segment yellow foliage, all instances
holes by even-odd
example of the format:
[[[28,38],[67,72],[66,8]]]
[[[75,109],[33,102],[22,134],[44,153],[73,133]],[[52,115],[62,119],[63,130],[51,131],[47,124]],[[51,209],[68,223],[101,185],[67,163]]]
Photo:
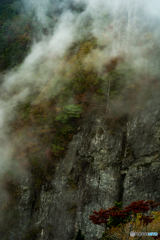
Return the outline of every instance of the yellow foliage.
[[[54,130],[52,129],[44,129],[43,128],[42,133],[48,133]]]
[[[25,145],[26,149],[27,149],[33,153],[37,152],[38,150],[39,152],[38,146],[38,142],[30,142]]]
[[[141,218],[142,214],[140,213],[137,214],[136,220],[136,224],[134,224],[134,221],[130,221],[130,222],[124,225],[122,225],[119,227],[117,227],[113,228],[113,227],[105,232],[105,237],[103,238],[104,240],[108,238],[118,240],[120,239],[124,239],[133,240],[133,237],[129,236],[130,232],[130,231],[139,232],[159,232],[160,230],[160,213],[159,211],[157,212],[152,212],[150,213],[154,215],[155,220],[148,224],[146,231],[146,226],[143,226],[143,222],[142,224],[139,219]],[[154,239],[151,237],[147,237],[147,239]],[[142,236],[142,239],[145,239],[145,237],[143,238]],[[107,238],[105,238],[106,236]],[[135,239],[137,239],[136,237]]]
[[[160,219],[160,212],[151,212],[151,215],[152,213],[155,219]]]
[[[62,111],[62,109],[57,107],[57,108],[54,109],[58,112]]]

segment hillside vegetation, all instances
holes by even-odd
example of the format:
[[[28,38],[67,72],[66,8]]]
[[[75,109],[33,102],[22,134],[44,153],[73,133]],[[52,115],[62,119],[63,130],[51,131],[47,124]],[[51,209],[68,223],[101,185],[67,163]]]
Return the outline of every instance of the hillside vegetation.
[[[99,118],[104,122],[108,134],[114,135],[119,130],[125,130],[128,119],[144,110],[147,104],[160,89],[159,80],[155,77],[146,76],[145,72],[142,75],[138,74],[125,54],[111,57],[106,57],[106,60],[100,58],[100,54],[106,47],[106,43],[103,45],[98,38],[90,33],[84,37],[74,40],[63,56],[56,66],[57,82],[53,85],[54,65],[49,79],[43,88],[31,92],[23,102],[19,102],[16,106],[14,120],[11,120],[10,141],[8,144],[14,143],[14,147],[12,159],[15,163],[24,168],[31,173],[32,179],[32,184],[37,200],[42,187],[49,188],[52,179],[57,165],[66,154],[69,144],[73,138],[80,130],[84,123],[91,124],[92,120]],[[6,0],[0,2],[0,71],[4,72],[21,65],[25,58],[31,50],[33,42],[40,42],[43,36],[49,36],[54,28],[56,20],[53,20],[47,28],[40,24],[35,16],[34,11],[22,13],[23,5],[21,1]],[[19,215],[15,208],[22,197],[20,189],[20,184],[17,177],[12,173],[8,171],[4,177],[3,184],[9,195],[9,201],[5,202],[2,208],[3,216],[0,224],[5,227],[3,229],[4,235],[10,231]],[[103,239],[113,239],[104,232]],[[42,59],[41,67],[45,68],[46,60]],[[75,11],[83,11],[83,9],[76,9]],[[115,232],[111,228],[110,233]],[[150,58],[154,55],[155,49]],[[117,237],[118,233],[115,239],[122,239]],[[152,223],[149,228],[152,229]],[[51,16],[47,17],[51,20]],[[17,93],[13,91],[13,95]]]

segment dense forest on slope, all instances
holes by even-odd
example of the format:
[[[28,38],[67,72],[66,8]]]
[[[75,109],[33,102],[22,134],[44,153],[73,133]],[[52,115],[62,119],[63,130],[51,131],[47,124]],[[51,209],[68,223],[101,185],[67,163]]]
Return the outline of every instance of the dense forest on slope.
[[[41,41],[42,33],[45,35],[49,34],[49,29],[54,28],[54,22],[56,22],[56,18],[51,20],[53,21],[48,22],[48,25],[44,26],[38,19],[35,14],[35,10],[31,8],[28,12],[24,7],[24,2],[20,0],[7,0],[0,2],[0,40],[1,44],[0,49],[0,70],[3,71],[7,69],[11,68],[21,63],[27,55],[33,42],[33,39],[36,39],[36,41]],[[51,17],[48,16],[49,21]]]
[[[38,41],[42,40],[42,36],[46,36],[53,33],[53,30],[59,16],[62,11],[61,7],[55,6],[47,11],[45,23],[39,20],[35,12],[35,9],[32,5],[29,9],[29,12],[25,7],[25,2],[21,0],[9,0],[3,1],[1,0],[0,5],[0,40],[1,44],[0,49],[0,70],[2,71],[6,69],[14,67],[18,64],[22,63],[23,60],[27,55],[33,42],[34,41]],[[75,12],[80,13],[85,9],[83,4],[79,4],[69,3],[68,8]]]
[[[98,46],[95,38],[90,38],[80,43],[74,43],[64,57],[63,61],[67,61],[70,70],[66,72],[60,64],[59,68],[63,80],[60,83],[58,94],[52,97],[54,89],[49,85],[45,87],[41,93],[37,93],[29,97],[25,104],[18,104],[16,109],[17,113],[17,117],[12,123],[11,137],[10,141],[15,143],[15,148],[13,156],[14,160],[27,169],[31,171],[32,177],[32,182],[37,200],[43,185],[46,189],[50,188],[50,183],[54,175],[56,167],[60,159],[64,157],[68,148],[68,144],[79,130],[79,127],[83,127],[83,122],[91,122],[95,115],[101,117],[110,133],[114,135],[120,129],[125,129],[128,117],[136,114],[140,111],[145,108],[145,104],[152,98],[152,91],[148,91],[148,86],[155,88],[152,83],[148,83],[146,90],[142,100],[138,99],[138,95],[144,88],[144,84],[133,82],[135,71],[122,59],[118,57],[105,64],[103,72],[99,73],[93,70],[94,68],[90,62],[83,64],[85,58],[93,49],[97,50]],[[17,217],[18,213],[14,213],[14,205],[17,204],[21,197],[20,188],[19,184],[14,176],[10,173],[6,173],[5,180],[5,186],[10,195],[10,202],[2,206],[6,217],[13,211],[10,219],[3,219],[2,224],[6,221],[6,227],[3,232],[7,233],[11,229],[9,228]],[[70,184],[73,188],[77,186],[70,180]],[[109,78],[103,77],[107,71]],[[125,111],[118,111],[123,107],[125,106]],[[98,132],[103,133],[103,128],[100,128]],[[117,107],[117,101],[119,101],[119,107]],[[36,203],[38,209],[38,200]],[[48,100],[46,96],[50,96]]]
[[[0,54],[0,67],[1,71],[14,66],[22,62],[22,61],[26,55],[27,51],[28,50],[31,43],[31,36],[32,28],[27,15],[26,16],[19,13],[14,3],[21,4],[21,1],[17,2],[13,1],[1,1],[0,8],[0,39],[1,43]]]
[[[51,54],[52,49],[33,63],[34,72],[33,76],[29,74],[30,81],[26,82],[22,80],[23,76],[18,74],[22,69],[22,75],[25,67],[27,56],[29,57],[33,46],[40,43],[45,39],[50,39],[52,35],[57,28],[58,17],[63,12],[61,8],[50,9],[47,13],[47,23],[45,24],[38,19],[34,8],[29,11],[26,10],[22,1],[5,0],[0,2],[0,70],[2,73],[17,74],[15,77],[20,81],[8,90],[1,91],[1,100],[6,102],[17,97],[21,91],[28,87],[30,92],[23,101],[18,99],[14,107],[14,116],[9,120],[9,141],[7,146],[11,146],[12,150],[12,155],[11,160],[21,168],[31,173],[32,185],[34,192],[34,208],[38,210],[40,205],[39,201],[42,188],[50,189],[52,180],[57,166],[61,159],[65,157],[68,149],[68,145],[76,134],[82,129],[84,124],[92,124],[92,120],[97,117],[101,119],[105,127],[98,128],[99,134],[103,134],[107,130],[109,134],[114,136],[119,131],[125,132],[127,122],[130,117],[134,117],[143,111],[156,94],[158,94],[160,89],[159,78],[159,43],[155,41],[153,45],[149,45],[153,33],[153,29],[149,28],[145,34],[145,44],[150,47],[146,50],[142,51],[142,59],[146,57],[148,62],[142,66],[142,70],[133,66],[134,52],[130,59],[124,51],[110,56],[112,41],[109,37],[94,34],[92,30],[93,19],[87,17],[85,24],[85,31],[82,26],[82,35],[77,33],[81,30],[81,26],[75,30],[78,37],[74,38],[67,49],[63,54],[55,58]],[[0,220],[0,224],[4,238],[13,228],[16,221],[19,217],[19,213],[16,207],[22,197],[21,187],[16,173],[9,170],[5,172],[2,178],[2,184],[9,197],[2,205],[1,209],[2,215]],[[85,12],[85,5],[70,3],[66,7],[75,14],[79,14]],[[104,16],[100,17],[101,21],[106,20],[107,31],[111,37],[113,33],[112,20],[111,15],[106,12]],[[71,178],[68,182],[73,189],[77,187]],[[24,233],[24,239],[30,239],[28,233]],[[139,42],[137,48],[142,46],[143,42]],[[33,232],[33,237],[36,236],[37,232]],[[42,50],[45,52],[45,46]],[[43,82],[44,78],[48,79]]]

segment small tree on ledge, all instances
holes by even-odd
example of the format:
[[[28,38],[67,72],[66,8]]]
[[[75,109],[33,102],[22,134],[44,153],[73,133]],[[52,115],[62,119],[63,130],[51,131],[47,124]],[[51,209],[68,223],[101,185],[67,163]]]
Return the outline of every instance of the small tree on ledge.
[[[85,239],[84,235],[81,234],[81,230],[79,228],[79,232],[78,230],[75,240],[85,240]]]
[[[136,226],[137,218],[137,216],[139,220],[146,228],[146,233],[148,224],[152,222],[154,218],[151,214],[147,215],[148,212],[159,205],[160,203],[160,202],[156,203],[152,200],[148,201],[142,200],[140,201],[135,201],[133,202],[123,210],[121,208],[121,202],[119,203],[115,202],[114,206],[106,210],[100,209],[99,213],[98,211],[93,211],[94,215],[90,215],[89,218],[93,223],[99,225],[103,224],[105,225],[106,233],[109,229],[121,226],[123,226],[123,230],[121,231],[124,231],[124,226],[125,224],[130,222],[130,225],[129,234]],[[128,233],[128,237],[125,239],[129,239],[129,235]]]

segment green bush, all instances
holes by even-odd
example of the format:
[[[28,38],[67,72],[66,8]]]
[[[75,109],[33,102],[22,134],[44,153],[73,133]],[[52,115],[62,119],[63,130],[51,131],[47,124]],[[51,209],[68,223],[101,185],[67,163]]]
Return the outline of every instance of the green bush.
[[[61,132],[63,135],[67,135],[69,133],[74,131],[74,128],[72,126],[68,125],[64,127],[61,131]]]
[[[66,123],[72,118],[79,118],[81,113],[83,112],[81,111],[83,111],[81,106],[73,104],[69,104],[71,105],[67,105],[63,107],[63,111],[54,119],[57,121],[61,121],[62,123]]]
[[[52,152],[56,157],[60,152],[66,150],[62,147],[54,144],[52,144]]]
[[[127,220],[129,220],[129,218],[127,219],[122,219],[118,217],[116,217],[110,216],[109,221],[107,224],[108,228],[110,228],[120,226],[120,224],[126,223]],[[117,207],[119,209],[115,211],[119,212],[117,211],[122,210],[122,206],[121,208],[122,204],[122,200],[121,202],[118,202],[116,201],[113,207]]]

